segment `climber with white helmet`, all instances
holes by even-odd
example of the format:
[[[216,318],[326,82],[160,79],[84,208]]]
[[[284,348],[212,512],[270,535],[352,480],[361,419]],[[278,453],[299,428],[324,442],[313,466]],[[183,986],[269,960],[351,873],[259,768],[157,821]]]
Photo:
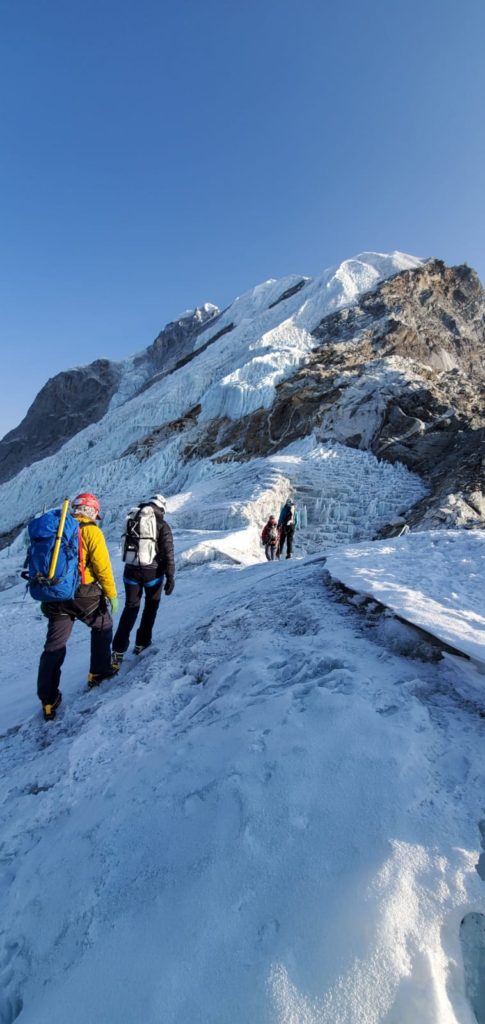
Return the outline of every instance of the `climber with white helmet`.
[[[142,616],[135,638],[134,653],[139,654],[152,643],[152,632],[163,590],[166,595],[170,595],[174,589],[175,568],[172,531],[165,520],[166,500],[162,495],[157,494],[128,512],[123,535],[123,560],[125,564],[123,580],[125,588],[126,601],[113,642],[112,664],[114,669],[118,669],[129,646],[130,635],[137,618],[143,594],[145,598]]]

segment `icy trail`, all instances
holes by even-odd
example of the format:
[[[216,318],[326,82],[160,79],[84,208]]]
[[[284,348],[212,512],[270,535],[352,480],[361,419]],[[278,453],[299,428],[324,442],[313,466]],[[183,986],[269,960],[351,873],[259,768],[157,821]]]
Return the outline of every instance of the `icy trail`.
[[[322,555],[344,543],[366,540],[424,495],[424,483],[401,466],[379,463],[370,453],[302,439],[271,458],[243,462],[183,461],[184,436],[172,427],[147,459],[143,440],[199,404],[202,422],[223,414],[234,418],[271,403],[276,385],[308,358],[316,341],[311,332],[324,314],[352,303],[379,280],[419,261],[399,255],[362,254],[295,290],[296,278],[266,282],[232,304],[200,338],[198,355],[136,396],[141,381],[135,360],[126,361],[121,392],[104,418],[0,488],[3,529],[14,527],[48,503],[83,489],[99,491],[105,512],[104,526],[120,583],[122,570],[116,548],[127,504],[161,490],[169,494],[168,517],[175,531],[178,570],[175,593],[162,601],[151,651],[126,661],[117,680],[86,694],[88,631],[76,625],[61,678],[64,701],[58,720],[44,725],[33,689],[46,623],[14,574],[23,560],[21,535],[0,557],[1,750],[0,943],[0,1024],[321,1024],[485,1024],[485,995],[480,975],[485,952],[485,835],[482,692],[463,679],[463,661],[425,662],[426,645],[399,622],[371,632],[364,614],[339,600],[338,586],[329,582]],[[296,536],[297,555],[320,555],[271,565],[261,562],[260,527],[290,493],[295,494],[305,528]],[[410,564],[406,587],[422,585],[423,571]],[[348,418],[360,404],[357,384]]]
[[[87,637],[79,626],[67,661],[63,717],[47,729],[35,718],[5,736],[2,746],[2,843],[3,897],[2,1024],[86,1024],[160,1024],[472,1024],[474,1018],[466,998],[459,934],[463,915],[485,909],[484,884],[477,872],[484,790],[483,721],[473,703],[459,699],[454,666],[413,661],[373,643],[365,634],[358,612],[337,603],[326,587],[322,560],[231,568],[215,564],[179,574],[175,595],[163,602],[156,633],[157,649],[124,666],[119,680],[95,694],[82,694]],[[17,656],[34,662],[44,628],[31,602],[29,639]],[[480,955],[472,930],[470,960]]]

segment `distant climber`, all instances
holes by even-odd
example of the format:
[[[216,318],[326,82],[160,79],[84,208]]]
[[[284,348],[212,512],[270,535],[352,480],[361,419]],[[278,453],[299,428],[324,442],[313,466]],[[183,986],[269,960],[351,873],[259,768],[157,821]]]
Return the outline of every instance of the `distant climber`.
[[[268,561],[274,560],[278,546],[279,540],[279,534],[276,517],[274,515],[270,515],[268,520],[264,527],[261,535],[261,539],[265,549],[265,556]]]
[[[287,549],[286,554],[287,559],[292,558],[293,541],[295,530],[298,526],[298,513],[295,505],[292,499],[288,498],[285,504],[282,506],[278,522],[279,536],[279,542],[277,552],[277,557],[280,558],[284,549],[285,541]]]
[[[113,642],[113,668],[119,668],[129,644],[130,634],[137,618],[143,594],[145,598],[141,621],[136,634],[134,652],[138,654],[152,643],[152,632],[161,599],[162,587],[166,595],[170,595],[174,589],[175,566],[172,530],[165,520],[166,500],[162,495],[157,494],[129,511],[127,515],[124,534],[123,559],[125,566],[123,581],[125,588],[126,601]]]
[[[29,586],[34,597],[42,600],[41,608],[48,620],[47,637],[39,665],[37,688],[42,705],[45,720],[53,719],[63,696],[59,688],[62,666],[66,653],[66,646],[76,618],[91,628],[91,650],[88,688],[94,687],[114,674],[111,662],[112,614],[118,610],[117,592],[105,538],[97,522],[101,517],[98,497],[89,493],[82,493],[72,500],[68,523],[71,527],[71,539],[66,546],[67,559],[71,551],[74,557],[73,596],[67,599],[49,600],[48,582],[40,571],[35,572],[35,562],[38,550],[46,540],[40,536],[34,537],[36,524],[53,514],[48,513],[34,521],[29,529],[31,542],[26,564],[30,564]],[[44,583],[48,594],[36,593],[36,586],[41,588]],[[53,543],[56,537],[54,529]]]

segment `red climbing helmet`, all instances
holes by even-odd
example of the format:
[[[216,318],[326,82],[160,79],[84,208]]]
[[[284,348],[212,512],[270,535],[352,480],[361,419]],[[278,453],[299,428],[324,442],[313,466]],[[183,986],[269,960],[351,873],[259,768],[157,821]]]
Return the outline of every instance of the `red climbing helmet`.
[[[83,515],[94,520],[101,519],[99,499],[91,493],[83,492],[75,497],[72,501],[72,508],[74,513],[82,514]]]

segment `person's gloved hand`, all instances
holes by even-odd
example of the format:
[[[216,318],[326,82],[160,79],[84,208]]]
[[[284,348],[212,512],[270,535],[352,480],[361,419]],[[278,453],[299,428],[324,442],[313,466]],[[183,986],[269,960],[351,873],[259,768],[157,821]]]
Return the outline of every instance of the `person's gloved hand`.
[[[110,606],[112,615],[114,615],[118,613],[119,607],[119,602],[118,597],[113,597],[109,599],[109,601]]]
[[[174,580],[171,578],[167,578],[164,588],[164,591],[167,596],[171,594],[173,592],[175,584],[174,585]]]
[[[43,615],[47,618],[49,617],[49,613],[48,606],[46,603],[42,602],[40,606],[40,609]]]

